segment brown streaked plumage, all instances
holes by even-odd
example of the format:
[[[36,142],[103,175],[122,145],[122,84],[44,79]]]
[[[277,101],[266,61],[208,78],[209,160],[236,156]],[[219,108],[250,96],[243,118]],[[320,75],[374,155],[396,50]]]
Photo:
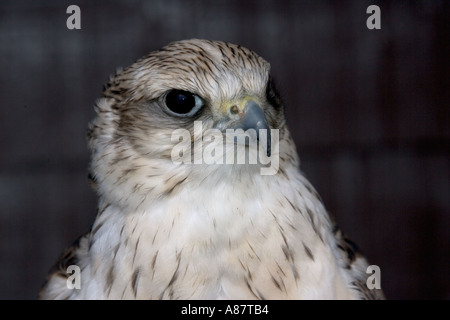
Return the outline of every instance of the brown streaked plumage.
[[[270,75],[270,64],[248,48],[223,42],[193,39],[173,43],[140,59],[130,66],[120,71],[104,86],[103,95],[96,105],[97,116],[91,124],[88,137],[92,156],[89,177],[99,197],[99,210],[91,230],[64,253],[39,295],[43,299],[383,299],[382,290],[369,290],[366,285],[368,264],[353,242],[347,239],[331,220],[315,190],[301,173],[294,143],[286,126],[283,103]],[[218,139],[229,129],[250,129],[256,129],[258,143],[253,145],[254,135],[248,139],[244,150],[248,157],[263,143],[262,127],[271,134],[265,150],[270,163],[264,164],[259,157],[257,163],[228,163],[230,151],[238,147],[239,142]],[[189,135],[189,151],[182,156],[193,156],[190,162],[175,162],[173,153],[181,140],[173,138],[173,134],[180,131]],[[70,264],[80,266],[81,289],[67,288],[67,268]],[[202,158],[213,146],[215,160],[221,159],[217,150],[225,150],[225,163],[208,163]],[[215,139],[207,140],[207,133],[214,130],[220,133]]]

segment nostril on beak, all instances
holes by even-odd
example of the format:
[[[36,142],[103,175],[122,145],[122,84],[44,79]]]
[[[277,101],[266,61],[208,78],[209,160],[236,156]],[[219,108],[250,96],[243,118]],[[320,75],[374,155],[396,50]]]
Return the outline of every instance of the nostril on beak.
[[[235,129],[242,129],[245,131],[252,129],[256,131],[256,138],[259,143],[260,141],[260,129],[265,129],[267,133],[266,136],[267,142],[267,156],[270,157],[271,155],[271,138],[270,127],[268,123],[263,110],[255,101],[250,101],[246,104],[245,111],[241,114],[237,105],[233,105],[229,110],[231,114],[239,114],[240,119],[238,123],[232,127]]]
[[[230,109],[230,113],[234,115],[239,113],[239,109],[237,105],[233,105]]]

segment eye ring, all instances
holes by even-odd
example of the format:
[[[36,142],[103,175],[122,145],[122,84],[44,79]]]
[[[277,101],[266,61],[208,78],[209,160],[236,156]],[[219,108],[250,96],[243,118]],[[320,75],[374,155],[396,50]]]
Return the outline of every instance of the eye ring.
[[[179,116],[184,117],[191,116],[199,111],[204,105],[204,101],[199,96],[188,91],[176,89],[173,89],[166,92],[163,97],[163,101],[165,106],[170,113]]]

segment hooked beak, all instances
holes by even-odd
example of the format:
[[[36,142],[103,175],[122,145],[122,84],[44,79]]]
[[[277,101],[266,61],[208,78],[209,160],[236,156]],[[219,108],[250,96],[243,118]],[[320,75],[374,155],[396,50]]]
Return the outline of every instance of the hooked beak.
[[[265,129],[267,133],[266,137],[267,139],[267,156],[270,157],[271,153],[271,138],[270,127],[266,118],[263,110],[257,102],[252,99],[246,98],[231,104],[226,110],[228,114],[231,119],[235,119],[228,128],[235,129],[241,129],[245,131],[253,128],[256,132],[256,136],[258,143],[260,140],[260,130]]]

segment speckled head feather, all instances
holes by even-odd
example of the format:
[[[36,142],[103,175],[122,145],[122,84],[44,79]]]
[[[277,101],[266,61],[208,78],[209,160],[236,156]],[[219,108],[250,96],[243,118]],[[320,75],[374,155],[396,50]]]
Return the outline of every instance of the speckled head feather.
[[[269,63],[247,48],[224,42],[217,42],[193,39],[191,40],[175,42],[140,59],[135,63],[121,72],[112,79],[104,92],[104,96],[115,98],[119,101],[138,101],[142,99],[152,100],[157,98],[170,89],[181,89],[195,93],[210,101],[231,99],[241,94],[260,94],[260,89],[266,86],[269,74],[270,67]]]
[[[249,49],[224,42],[193,39],[173,43],[140,59],[111,78],[96,105],[97,116],[90,125],[89,144],[92,154],[90,174],[99,197],[98,214],[90,231],[65,251],[39,296],[45,299],[362,299],[383,298],[382,290],[369,290],[366,284],[368,264],[355,245],[343,235],[331,220],[315,190],[301,173],[295,145],[286,126],[283,104],[271,78],[269,63]],[[237,145],[237,140],[222,140],[227,129],[247,129],[247,127],[266,129],[277,134],[267,154],[280,165],[272,175],[262,175],[260,169],[265,163],[210,163],[199,161],[198,154],[212,147],[223,147],[226,152]],[[174,131],[187,134],[189,149],[194,158],[190,163],[173,161],[173,150],[181,140],[173,137]],[[69,264],[79,266],[81,289],[72,289],[67,286]],[[212,130],[220,133],[208,141],[204,135]],[[245,146],[248,153],[254,152],[254,146],[249,141]],[[200,135],[195,131],[200,123]]]

